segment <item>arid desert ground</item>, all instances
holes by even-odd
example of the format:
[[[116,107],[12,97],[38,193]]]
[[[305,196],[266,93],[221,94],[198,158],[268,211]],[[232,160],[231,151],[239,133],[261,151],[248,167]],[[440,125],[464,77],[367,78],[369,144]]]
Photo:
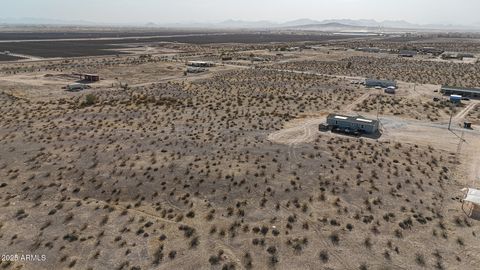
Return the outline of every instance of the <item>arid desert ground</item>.
[[[442,85],[480,88],[480,64],[475,59],[451,60],[425,53],[409,58],[397,57],[398,50],[431,47],[480,55],[480,37],[440,37],[432,33],[406,37],[270,33],[260,36],[255,33],[136,33],[138,38],[111,36],[100,31],[87,37],[73,31],[60,38],[52,32],[46,41],[33,34],[6,35],[0,46],[0,68],[0,254],[45,256],[30,260],[1,259],[0,269],[386,269],[478,269],[480,262],[480,221],[466,216],[462,210],[462,188],[480,186],[480,101],[471,99],[454,106],[439,91]],[[380,120],[382,134],[378,139],[318,131],[329,113],[356,115]],[[396,80],[399,87],[394,95],[357,83],[368,78]],[[79,82],[79,74],[96,73],[102,78],[80,91],[67,91],[66,86]],[[216,64],[200,73],[186,73],[188,61],[208,61]],[[359,51],[360,46],[381,48],[379,53]],[[472,122],[472,129],[463,129],[463,122]],[[13,44],[16,39],[30,40]]]

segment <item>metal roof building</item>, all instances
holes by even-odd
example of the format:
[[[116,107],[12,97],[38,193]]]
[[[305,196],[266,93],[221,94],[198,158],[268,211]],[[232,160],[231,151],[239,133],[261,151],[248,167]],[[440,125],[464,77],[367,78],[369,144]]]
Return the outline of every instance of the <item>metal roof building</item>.
[[[84,74],[84,80],[92,82],[95,82],[100,81],[100,76],[97,74]]]
[[[396,81],[386,80],[380,80],[370,79],[366,79],[365,82],[366,87],[375,87],[379,86],[384,88],[391,87],[396,87],[397,85]]]
[[[187,64],[188,66],[197,67],[211,67],[215,66],[215,64],[214,62],[202,61],[188,61]]]
[[[479,98],[480,98],[480,89],[478,88],[470,88],[456,87],[446,86],[442,86],[440,92],[445,95],[461,95],[462,97]]]
[[[327,124],[335,129],[339,129],[344,131],[359,132],[369,134],[373,134],[378,132],[379,125],[379,121],[365,118],[360,116],[348,116],[335,114],[331,114],[327,116]]]
[[[92,82],[96,82],[100,81],[100,76],[98,74],[82,73],[73,73],[73,75],[81,77],[80,78],[80,79],[85,81]]]
[[[206,72],[207,70],[207,69],[200,67],[196,67],[188,66],[186,71],[189,73],[197,73]]]

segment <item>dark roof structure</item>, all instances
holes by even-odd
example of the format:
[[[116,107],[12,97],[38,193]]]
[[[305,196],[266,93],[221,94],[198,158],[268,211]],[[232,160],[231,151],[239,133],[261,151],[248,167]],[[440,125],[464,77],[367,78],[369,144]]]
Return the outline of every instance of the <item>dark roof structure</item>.
[[[476,94],[480,95],[480,88],[471,88],[457,87],[447,86],[443,86],[441,87],[441,91],[442,93],[451,92],[462,92],[467,93]]]
[[[416,55],[417,55],[417,51],[411,50],[400,50],[399,53],[400,56],[408,57],[412,57]]]
[[[372,87],[377,86],[385,87],[394,86],[396,87],[397,84],[396,81],[386,80],[367,79],[366,79],[365,82],[366,86]]]

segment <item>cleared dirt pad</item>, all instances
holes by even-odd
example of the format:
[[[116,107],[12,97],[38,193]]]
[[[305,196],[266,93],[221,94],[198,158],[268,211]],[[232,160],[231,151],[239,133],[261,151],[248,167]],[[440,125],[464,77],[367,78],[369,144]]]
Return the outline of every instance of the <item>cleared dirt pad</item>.
[[[273,133],[268,136],[268,140],[276,143],[283,144],[291,145],[304,143],[308,143],[314,141],[318,137],[319,133],[319,125],[325,122],[327,118],[318,118],[314,119],[307,119],[299,121],[293,121],[296,123],[290,123],[286,126],[293,126]]]

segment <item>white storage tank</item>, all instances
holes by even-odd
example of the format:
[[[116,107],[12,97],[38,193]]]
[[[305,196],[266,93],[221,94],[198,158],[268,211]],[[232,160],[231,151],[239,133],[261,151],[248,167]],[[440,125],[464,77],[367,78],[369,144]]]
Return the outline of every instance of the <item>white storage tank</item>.
[[[460,103],[462,99],[462,96],[460,95],[450,95],[450,101],[454,103]]]

